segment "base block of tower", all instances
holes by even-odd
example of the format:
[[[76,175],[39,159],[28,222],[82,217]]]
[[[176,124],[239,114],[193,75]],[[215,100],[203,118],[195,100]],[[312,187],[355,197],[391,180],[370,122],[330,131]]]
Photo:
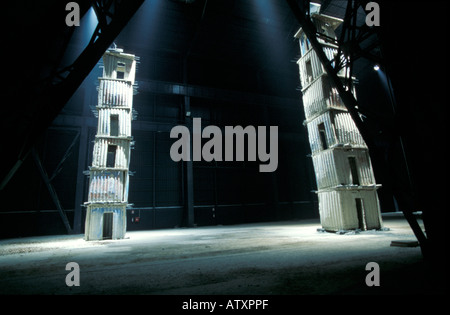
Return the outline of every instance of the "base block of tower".
[[[85,226],[85,241],[109,239],[122,239],[125,237],[126,229],[126,204],[120,205],[116,203],[114,204],[92,204],[88,205]]]
[[[376,189],[367,189],[345,188],[340,189],[327,190],[318,192],[320,218],[323,229],[327,231],[334,232],[345,230],[366,230],[379,229],[382,227],[379,209],[379,204]]]

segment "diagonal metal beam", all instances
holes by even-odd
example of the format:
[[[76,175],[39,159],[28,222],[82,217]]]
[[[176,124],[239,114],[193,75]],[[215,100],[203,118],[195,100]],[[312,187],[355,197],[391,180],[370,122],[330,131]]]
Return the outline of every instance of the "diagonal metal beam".
[[[50,125],[80,85],[97,63],[101,57],[141,5],[144,0],[98,0],[94,2],[102,9],[99,14],[105,14],[98,17],[99,21],[106,21],[106,23],[102,23],[95,31],[90,43],[79,56],[73,64],[63,69],[50,78],[44,80],[42,85],[36,88],[37,95],[33,100],[33,107],[36,111],[29,125],[23,140],[21,148],[18,151],[13,166],[10,166],[6,176],[2,180],[0,184],[0,189],[2,189],[14,175],[17,170],[25,159],[36,141]]]
[[[62,166],[66,159],[70,156],[72,149],[80,135],[80,132],[77,132],[76,136],[75,136],[65,153],[53,172],[50,178],[48,179],[51,181],[59,174],[62,169]]]
[[[336,70],[329,61],[323,50],[322,46],[316,38],[317,31],[314,25],[307,15],[302,12],[297,5],[295,0],[286,0],[290,6],[292,11],[302,27],[319,59],[324,67],[334,86],[335,86],[347,109],[359,130],[363,138],[369,147],[369,148],[374,147],[371,135],[363,123],[357,110],[357,102],[350,89],[346,87],[338,76]]]
[[[45,184],[53,201],[55,204],[68,234],[72,234],[72,229],[69,223],[67,216],[62,207],[57,194],[48,176],[46,171],[43,166],[38,154],[33,146],[31,152],[34,160],[41,176],[41,177]]]
[[[338,46],[337,53],[334,59],[335,64],[334,68],[338,71],[345,67],[350,70],[345,72],[345,83],[350,88],[353,83],[352,79],[353,65],[355,61],[362,57],[370,60],[382,65],[383,61],[379,55],[372,51],[381,45],[378,39],[378,32],[376,27],[368,27],[365,22],[359,21],[362,25],[358,25],[358,10],[363,9],[368,1],[360,0],[347,0],[347,4],[344,19],[341,26],[340,35],[337,40],[331,38],[331,42]],[[317,35],[323,38],[325,36],[321,34]],[[334,62],[332,60],[328,62]],[[325,39],[330,40],[330,38]]]

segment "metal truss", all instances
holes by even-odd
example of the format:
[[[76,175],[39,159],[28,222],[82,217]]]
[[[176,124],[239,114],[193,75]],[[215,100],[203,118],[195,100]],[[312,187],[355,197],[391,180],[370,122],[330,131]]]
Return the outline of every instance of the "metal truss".
[[[97,17],[98,23],[87,47],[79,57],[73,64],[61,69],[52,77],[47,79],[54,84],[59,83],[68,77],[76,68],[80,63],[79,59],[84,55],[88,55],[96,51],[95,47],[99,46],[103,47],[106,41],[108,44],[104,47],[103,52],[110,46],[115,38],[144,1],[145,0],[91,0],[91,6],[94,10]],[[83,57],[82,61],[85,61]]]
[[[43,80],[35,87],[36,95],[30,107],[35,111],[32,121],[28,124],[28,128],[25,132],[21,147],[18,151],[15,159],[16,163],[8,168],[10,169],[0,184],[0,190],[4,187],[13,176],[22,163],[29,154],[31,149],[37,140],[48,127],[77,89],[121,31],[141,5],[144,0],[96,0],[87,2],[88,8],[90,4],[94,9],[99,22],[89,43],[73,64],[58,70],[53,71],[52,74]],[[74,31],[68,31],[67,36],[71,36]],[[64,51],[67,46],[68,40],[65,40]],[[86,6],[81,12],[87,12]],[[57,66],[60,60],[55,60]],[[86,1],[82,4],[86,5]],[[67,13],[63,11],[62,14]]]
[[[346,62],[339,62],[340,67],[334,67],[334,60],[329,60],[326,55],[321,45],[318,40],[318,35],[319,33],[310,18],[309,11],[309,1],[305,0],[301,2],[302,10],[298,5],[296,0],[287,0],[293,12],[303,29],[319,59],[332,82],[332,83],[336,88],[349,113],[354,121],[367,145],[373,147],[370,134],[366,127],[363,123],[358,111],[357,112],[358,104],[351,90],[346,85],[338,74],[339,71]],[[347,51],[346,49],[340,48],[342,52]]]
[[[346,86],[351,89],[353,82],[352,78],[354,62],[361,58],[365,58],[372,61],[376,64],[383,65],[383,61],[380,50],[381,44],[379,39],[377,27],[370,27],[358,17],[359,12],[364,11],[366,6],[369,1],[365,0],[347,0],[347,4],[343,21],[341,27],[339,39],[332,38],[327,36],[323,33],[315,31],[315,37],[338,46],[337,53],[333,59],[326,62],[331,65],[337,73],[341,72],[344,76],[343,80]],[[310,0],[303,0],[301,4],[302,10],[308,19],[310,17],[309,6]],[[322,8],[330,4],[331,0],[323,1]],[[347,71],[342,71],[344,69]]]
[[[340,35],[336,43],[338,50],[334,60],[336,70],[347,69],[344,73],[345,75],[345,83],[350,89],[352,84],[353,67],[353,63],[360,58],[363,57],[381,65],[383,62],[379,52],[380,43],[378,36],[377,27],[370,27],[363,21],[358,23],[358,10],[363,11],[368,1],[348,0],[346,11]],[[324,35],[318,34],[319,37]]]

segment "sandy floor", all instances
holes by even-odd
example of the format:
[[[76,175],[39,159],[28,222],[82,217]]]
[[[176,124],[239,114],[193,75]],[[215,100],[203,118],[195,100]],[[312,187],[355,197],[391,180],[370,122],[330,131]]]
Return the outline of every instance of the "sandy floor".
[[[318,233],[319,221],[295,221],[283,222],[135,232],[127,232],[127,239],[85,242],[82,235],[38,237],[0,240],[0,294],[190,294],[272,294],[276,295],[293,294],[397,294],[412,293],[416,294],[437,293],[428,283],[419,247],[390,247],[391,240],[416,240],[406,221],[398,217],[391,217],[384,220],[387,231],[367,231],[355,234]],[[374,261],[380,265],[380,287],[369,287],[365,285],[366,263]],[[64,281],[68,272],[65,268],[68,262],[77,262],[80,267],[80,286],[68,287]]]

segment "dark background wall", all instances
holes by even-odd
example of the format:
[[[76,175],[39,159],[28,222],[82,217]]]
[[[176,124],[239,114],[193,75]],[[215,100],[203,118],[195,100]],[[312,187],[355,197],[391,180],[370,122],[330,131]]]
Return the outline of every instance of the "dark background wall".
[[[194,221],[197,226],[318,217],[316,196],[312,192],[315,188],[315,181],[309,153],[306,131],[302,124],[304,117],[299,94],[296,90],[297,78],[297,66],[292,62],[290,85],[279,84],[273,79],[276,74],[262,73],[250,68],[195,58],[189,62],[189,84],[200,90],[206,97],[190,97],[192,117],[202,118],[202,126],[215,125],[220,127],[241,125],[266,126],[279,126],[279,136],[278,169],[273,173],[259,173],[259,162],[193,162]],[[134,206],[128,210],[128,230],[170,228],[183,226],[185,213],[185,191],[184,164],[171,161],[169,150],[174,141],[169,135],[172,127],[183,123],[183,96],[169,92],[154,90],[148,82],[176,83],[182,81],[183,63],[176,58],[148,58],[140,55],[141,59],[136,79],[141,82],[133,105],[137,115],[132,131],[135,142],[131,155],[130,169],[135,174],[130,178],[129,201]],[[97,103],[97,77],[102,75],[98,66],[84,82],[39,142],[36,150],[50,178],[71,145],[69,152],[52,182],[62,206],[72,225],[77,195],[81,195],[82,202],[87,201],[88,177],[79,175],[91,165],[93,144],[97,120],[90,108]],[[28,158],[5,189],[1,193],[4,201],[0,215],[0,237],[10,237],[67,233],[53,202],[32,158]],[[82,232],[84,227],[85,208],[82,210]],[[82,129],[87,134],[85,138],[81,137]],[[80,179],[83,184],[77,188],[77,183]]]
[[[130,170],[135,172],[130,179],[129,202],[135,205],[128,210],[128,230],[171,228],[186,225],[187,207],[186,163],[173,163],[168,152],[174,140],[169,138],[171,127],[185,123],[186,95],[190,103],[191,117],[202,117],[202,125],[233,126],[279,126],[278,169],[273,173],[259,173],[258,162],[193,162],[194,223],[198,225],[231,224],[250,222],[307,218],[318,218],[317,196],[312,192],[316,187],[307,135],[303,123],[304,119],[296,60],[300,57],[298,43],[292,38],[300,26],[285,1],[264,1],[224,0],[187,2],[183,1],[147,0],[116,39],[116,45],[140,57],[136,77],[138,84],[133,106],[137,117],[132,124],[132,132],[135,142],[131,155]],[[97,104],[97,78],[101,76],[100,61],[37,143],[36,150],[72,227],[83,233],[85,209],[80,206],[87,200],[88,178],[83,173],[91,165],[93,143],[97,122],[91,108]],[[54,203],[32,157],[28,156],[6,187],[0,191],[0,238],[32,235],[65,234],[66,230]],[[361,108],[367,117],[366,121],[376,126],[384,121],[383,111],[389,112],[389,99],[370,63],[365,63],[355,74],[360,80],[357,90]],[[77,56],[89,40],[89,23],[82,19],[82,27],[76,30],[68,47],[68,58]],[[395,211],[391,195],[380,188],[379,193],[383,211]],[[338,7],[340,2],[325,1],[329,10]],[[11,32],[26,36],[26,28],[17,29]],[[27,25],[41,22],[36,15]],[[17,90],[24,88],[18,80],[15,84]],[[40,53],[52,60],[53,55]],[[81,218],[77,220],[75,213],[81,213]],[[48,8],[39,7],[44,14]],[[40,60],[36,60],[34,65],[38,68]],[[44,51],[52,47],[38,47]]]

